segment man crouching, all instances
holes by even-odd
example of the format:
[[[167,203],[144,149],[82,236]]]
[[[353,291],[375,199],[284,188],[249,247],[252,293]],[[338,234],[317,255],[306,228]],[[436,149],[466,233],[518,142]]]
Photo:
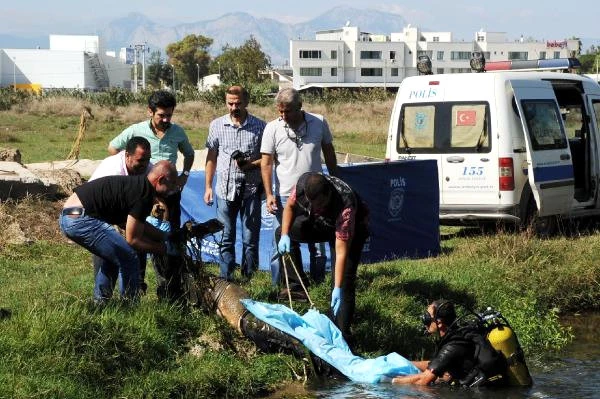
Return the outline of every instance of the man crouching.
[[[60,227],[65,236],[105,260],[96,277],[94,291],[94,301],[100,305],[111,298],[119,274],[121,274],[120,294],[123,299],[136,299],[139,289],[139,261],[136,251],[165,254],[170,244],[166,242],[166,235],[145,221],[152,209],[155,197],[165,197],[177,192],[177,170],[169,161],[158,161],[146,176],[108,176],[89,182],[77,187],[65,203],[59,219]],[[125,237],[121,236],[112,226],[115,224],[125,228]]]

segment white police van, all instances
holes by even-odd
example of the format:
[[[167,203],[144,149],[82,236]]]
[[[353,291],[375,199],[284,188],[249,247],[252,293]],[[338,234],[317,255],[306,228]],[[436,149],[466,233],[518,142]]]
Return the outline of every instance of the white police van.
[[[500,69],[498,65],[488,64],[487,72],[417,76],[404,79],[398,91],[391,118],[387,142],[386,160],[436,159],[438,164],[440,199],[440,220],[442,224],[463,224],[475,221],[507,221],[525,225],[533,221],[537,232],[545,235],[555,228],[556,217],[580,217],[600,213],[599,185],[600,180],[600,86],[591,79],[576,74],[542,71],[488,71]],[[579,63],[574,59],[524,61],[530,69],[559,68],[563,62],[568,69]],[[512,66],[509,61],[502,66]]]

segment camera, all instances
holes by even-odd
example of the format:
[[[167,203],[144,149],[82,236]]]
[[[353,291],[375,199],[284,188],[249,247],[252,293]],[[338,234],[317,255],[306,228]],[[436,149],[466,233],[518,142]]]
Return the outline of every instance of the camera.
[[[231,158],[237,163],[238,167],[242,168],[242,167],[248,163],[248,159],[246,154],[243,152],[239,150],[235,150],[235,151],[231,153]]]

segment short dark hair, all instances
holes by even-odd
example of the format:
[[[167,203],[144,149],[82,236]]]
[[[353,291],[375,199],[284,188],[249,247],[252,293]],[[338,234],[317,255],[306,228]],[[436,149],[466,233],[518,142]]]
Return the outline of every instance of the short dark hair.
[[[146,138],[139,136],[134,136],[129,139],[126,144],[125,149],[126,153],[131,154],[132,154],[136,151],[137,147],[141,147],[148,152],[151,151],[151,147],[149,142]]]
[[[171,92],[164,90],[159,90],[154,92],[149,96],[148,101],[148,107],[153,111],[151,112],[155,113],[158,107],[163,108],[175,108],[176,104],[176,100],[174,96]]]
[[[310,202],[320,196],[329,196],[332,189],[331,185],[327,179],[320,173],[310,173],[306,180],[305,187],[305,196]]]
[[[448,326],[452,325],[456,319],[456,315],[455,308],[453,302],[446,300],[437,300],[432,303],[434,312],[433,316],[435,320],[440,320]]]
[[[237,85],[235,85],[230,87],[226,90],[226,94],[235,95],[241,97],[244,102],[249,102],[250,98],[249,92],[244,87]]]

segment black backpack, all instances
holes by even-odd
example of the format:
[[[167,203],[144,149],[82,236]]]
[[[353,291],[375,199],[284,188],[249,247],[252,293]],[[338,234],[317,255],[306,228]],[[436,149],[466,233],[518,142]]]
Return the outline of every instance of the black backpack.
[[[507,385],[508,381],[506,374],[507,366],[506,360],[504,356],[492,346],[487,337],[488,332],[485,326],[475,321],[471,324],[458,328],[455,334],[461,335],[467,340],[474,344],[474,366],[470,373],[458,382],[462,385],[470,387]]]

